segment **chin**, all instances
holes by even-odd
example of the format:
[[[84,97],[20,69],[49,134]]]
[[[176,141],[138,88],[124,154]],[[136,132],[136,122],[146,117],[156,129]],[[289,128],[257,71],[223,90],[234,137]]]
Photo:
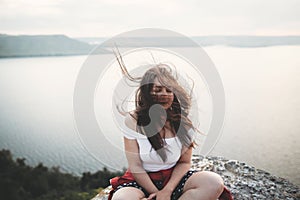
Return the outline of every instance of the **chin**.
[[[172,103],[158,103],[160,102],[156,103],[160,105],[166,110],[168,109],[171,108]]]
[[[172,105],[162,105],[162,107],[166,110],[172,107],[170,106]]]

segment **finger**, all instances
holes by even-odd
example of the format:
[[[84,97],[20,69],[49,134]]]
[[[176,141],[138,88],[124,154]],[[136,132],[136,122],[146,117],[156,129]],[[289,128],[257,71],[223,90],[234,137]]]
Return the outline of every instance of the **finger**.
[[[155,193],[151,194],[150,194],[148,198],[148,200],[152,200],[156,195]]]

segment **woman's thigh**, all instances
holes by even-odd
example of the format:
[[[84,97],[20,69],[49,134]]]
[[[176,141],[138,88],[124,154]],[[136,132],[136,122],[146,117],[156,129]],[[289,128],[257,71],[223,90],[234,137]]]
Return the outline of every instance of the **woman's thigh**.
[[[144,193],[140,189],[133,187],[125,187],[118,189],[113,195],[112,200],[125,200],[130,199],[135,200],[139,200],[145,197]]]
[[[186,182],[183,189],[183,193],[190,189],[200,188],[208,190],[210,190],[213,192],[222,192],[223,190],[224,185],[223,184],[223,180],[220,175],[219,175],[216,173],[208,171],[200,171],[202,172],[197,172],[191,175]]]

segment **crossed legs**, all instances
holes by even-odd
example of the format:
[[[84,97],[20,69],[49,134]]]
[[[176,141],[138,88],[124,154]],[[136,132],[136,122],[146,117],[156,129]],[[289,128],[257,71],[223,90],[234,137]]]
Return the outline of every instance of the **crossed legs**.
[[[213,172],[205,171],[197,172],[191,175],[186,182],[183,189],[183,193],[178,200],[216,200],[220,195],[223,191],[224,187],[222,178],[217,174]],[[126,199],[135,200],[146,200],[144,193],[140,190],[134,187],[123,187],[114,193],[112,200],[128,200]]]
[[[213,172],[205,171],[201,171],[203,172],[198,172],[193,174],[186,182],[183,191],[183,193],[179,199],[180,200],[215,200],[220,196],[223,191],[224,187],[222,178],[217,174]]]

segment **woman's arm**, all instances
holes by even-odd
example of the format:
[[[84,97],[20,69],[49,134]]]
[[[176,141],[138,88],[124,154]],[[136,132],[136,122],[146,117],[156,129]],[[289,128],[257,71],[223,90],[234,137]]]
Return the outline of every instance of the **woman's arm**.
[[[188,147],[190,148],[185,148],[185,150],[181,156],[175,167],[173,171],[170,179],[166,185],[161,191],[156,194],[158,200],[159,199],[169,199],[173,191],[176,187],[186,172],[190,169],[191,165],[192,147]]]
[[[134,139],[128,139],[124,137],[124,143],[125,151],[129,167],[129,168],[135,179],[137,183],[143,187],[149,193],[154,193],[158,191],[156,187],[153,183],[149,176],[144,169],[142,165],[142,162],[140,158],[139,151],[139,147],[137,141]],[[130,113],[132,114],[127,114],[125,118],[125,123],[127,127],[133,130],[137,129],[136,128],[136,123],[137,125],[136,117],[134,113]]]
[[[142,161],[140,160],[139,153],[139,148],[136,140],[134,140],[128,139],[124,137],[124,143],[126,154],[127,159],[129,167],[129,168],[135,179],[137,183],[141,186],[149,193],[156,193],[158,190],[151,180],[149,176],[144,169],[142,165]]]
[[[184,152],[181,156],[175,167],[173,171],[170,179],[164,189],[173,191],[186,172],[190,169],[191,165],[192,149],[192,147],[188,148],[186,148]]]

